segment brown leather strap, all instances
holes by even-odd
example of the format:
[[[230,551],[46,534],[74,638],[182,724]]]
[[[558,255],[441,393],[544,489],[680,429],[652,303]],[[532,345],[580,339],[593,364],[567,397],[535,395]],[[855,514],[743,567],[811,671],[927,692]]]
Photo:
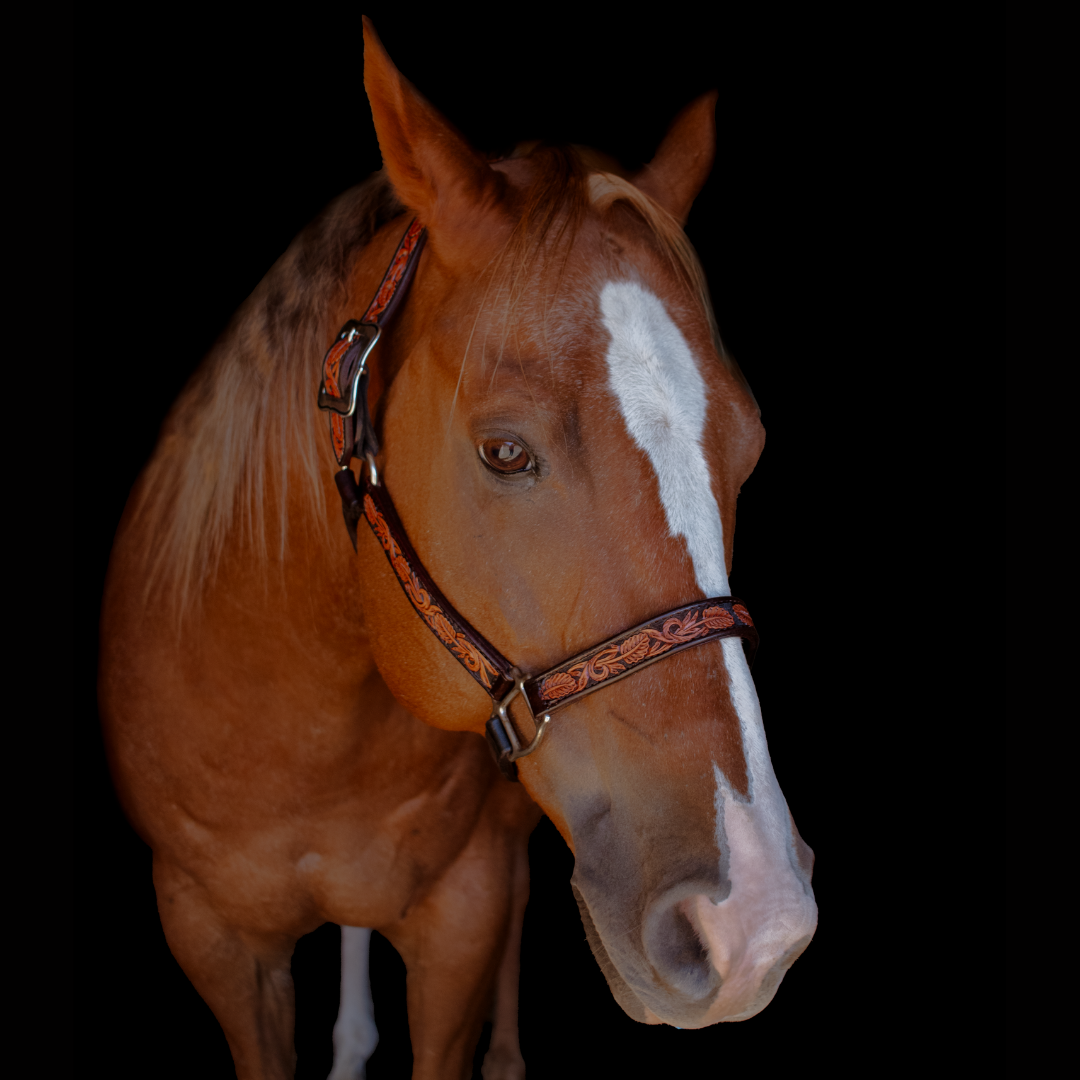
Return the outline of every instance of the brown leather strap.
[[[439,590],[414,552],[384,484],[372,485],[362,474],[361,489],[363,516],[380,542],[407,598],[432,632],[495,701],[501,700],[514,684],[513,668],[509,661],[469,624]]]
[[[698,602],[668,612],[614,636],[543,673],[526,680],[523,690],[534,716],[552,712],[678,651],[716,639],[741,636],[751,665],[758,645],[758,635],[746,607],[736,597],[719,597]]]
[[[416,268],[416,262],[426,240],[426,231],[417,219],[413,219],[402,238],[380,285],[361,322],[382,327],[393,317],[404,297]]]
[[[379,336],[381,330],[395,314],[408,290],[426,239],[426,231],[415,218],[401,239],[378,290],[361,319],[347,321],[324,357],[318,403],[320,408],[331,412],[331,432],[335,456],[343,469],[354,456],[362,458],[380,452],[368,411],[366,361]]]

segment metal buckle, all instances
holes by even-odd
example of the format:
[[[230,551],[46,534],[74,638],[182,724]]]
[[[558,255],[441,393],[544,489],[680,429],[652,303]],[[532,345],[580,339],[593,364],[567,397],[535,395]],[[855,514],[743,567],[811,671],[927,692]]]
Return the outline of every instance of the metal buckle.
[[[318,397],[318,407],[323,410],[332,411],[347,418],[354,415],[357,406],[359,381],[365,369],[367,358],[380,337],[381,329],[375,325],[351,321],[339,334],[336,341],[346,340],[351,343],[359,336],[366,337],[356,370],[351,381],[351,390],[348,398],[335,396],[327,392],[324,381],[320,381]]]
[[[539,745],[550,721],[550,713],[545,713],[537,723],[535,716],[536,730],[534,737],[530,744],[524,748],[506,708],[523,690],[527,677],[515,668],[511,671],[514,676],[514,684],[501,701],[495,705],[490,720],[498,719],[513,748],[509,756],[511,762],[532,753]],[[531,707],[526,696],[524,702],[532,715]]]

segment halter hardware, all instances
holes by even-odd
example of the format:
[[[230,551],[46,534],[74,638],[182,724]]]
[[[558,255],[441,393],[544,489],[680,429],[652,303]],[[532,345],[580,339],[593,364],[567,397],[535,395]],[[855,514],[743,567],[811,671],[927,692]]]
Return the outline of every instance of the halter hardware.
[[[511,670],[514,680],[512,687],[501,700],[496,703],[491,716],[486,725],[486,737],[495,759],[505,776],[513,768],[512,779],[516,779],[516,767],[512,763],[537,749],[551,719],[550,713],[545,712],[537,721],[534,714],[535,733],[531,742],[524,746],[507,711],[510,703],[519,695],[524,695],[524,688],[529,679],[515,667]]]
[[[379,480],[378,471],[374,455],[369,451],[365,456],[369,471],[369,481],[372,487],[379,487]],[[343,467],[348,469],[348,466]]]
[[[345,343],[351,347],[358,337],[362,339],[357,352],[358,362],[348,354],[354,351],[350,348],[346,352],[346,358],[350,363],[356,363],[356,367],[351,379],[350,393],[347,397],[333,394],[327,388],[327,378],[325,373],[319,389],[318,400],[318,407],[325,411],[331,411],[343,417],[351,417],[355,415],[358,399],[358,391],[361,379],[364,374],[368,357],[381,335],[381,327],[350,320],[340,331],[335,343]]]
[[[494,707],[486,726],[486,739],[501,772],[509,780],[517,780],[517,760],[537,750],[549,725],[552,712],[676,652],[712,640],[740,636],[751,666],[759,637],[746,607],[735,596],[708,598],[662,614],[622,632],[537,675],[527,676],[513,665],[448,602],[416,554],[378,472],[375,458],[380,449],[370,417],[367,399],[367,360],[384,327],[406,294],[425,240],[425,231],[414,218],[400,242],[381,285],[362,320],[347,322],[325,355],[317,405],[331,414],[331,435],[340,468],[335,477],[350,538],[357,549],[357,523],[363,517],[380,543],[410,603],[432,632],[491,697]],[[519,735],[507,709],[520,695],[535,723],[534,738],[526,745]],[[349,463],[354,456],[367,461],[367,476],[362,468],[358,484]],[[348,383],[349,395],[340,394],[340,385]]]

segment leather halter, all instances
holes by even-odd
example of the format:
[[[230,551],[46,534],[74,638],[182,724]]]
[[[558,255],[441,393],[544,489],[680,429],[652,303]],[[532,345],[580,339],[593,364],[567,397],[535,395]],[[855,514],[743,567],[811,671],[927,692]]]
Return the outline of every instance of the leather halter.
[[[368,410],[366,362],[384,327],[404,299],[427,235],[416,219],[403,236],[378,291],[361,320],[347,321],[324,358],[318,406],[331,412],[331,434],[340,471],[335,476],[350,537],[356,550],[357,524],[362,516],[381,544],[407,598],[426,625],[492,698],[494,711],[486,726],[487,742],[504,777],[517,780],[516,760],[537,749],[555,711],[678,651],[716,639],[740,636],[751,665],[759,639],[748,611],[738,598],[728,596],[702,600],[667,612],[620,633],[539,674],[528,676],[515,667],[451,605],[427,572],[410,543],[385,486],[380,481],[375,461],[379,448]],[[526,702],[536,729],[530,743],[520,737],[506,709],[519,694]],[[358,484],[349,464],[354,456],[368,461]]]

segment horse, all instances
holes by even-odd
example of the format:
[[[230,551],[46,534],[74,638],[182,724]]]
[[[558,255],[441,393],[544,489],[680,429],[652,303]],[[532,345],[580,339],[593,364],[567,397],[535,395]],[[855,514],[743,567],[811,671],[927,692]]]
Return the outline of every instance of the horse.
[[[773,773],[747,657],[753,618],[728,592],[736,500],[765,439],[754,397],[718,337],[701,271],[681,226],[713,163],[713,94],[679,114],[649,165],[633,176],[595,150],[525,143],[496,161],[478,154],[396,69],[366,19],[364,76],[384,169],[334,202],[292,245],[247,301],[176,402],[117,529],[101,614],[100,702],[110,767],[123,809],[153,852],[153,881],[170,950],[223,1026],[240,1080],[293,1075],[291,954],[297,940],[327,921],[342,925],[342,1008],[335,1030],[334,1080],[360,1075],[377,1038],[364,976],[369,931],[382,932],[404,958],[415,1078],[466,1076],[485,1015],[493,1018],[488,1080],[525,1075],[517,1034],[518,948],[528,889],[527,837],[546,813],[575,855],[573,889],[590,946],[617,1002],[636,1021],[690,1028],[746,1019],[763,1009],[816,930],[811,851],[801,839]],[[352,385],[335,381],[356,339]],[[393,322],[364,322],[383,299]]]

